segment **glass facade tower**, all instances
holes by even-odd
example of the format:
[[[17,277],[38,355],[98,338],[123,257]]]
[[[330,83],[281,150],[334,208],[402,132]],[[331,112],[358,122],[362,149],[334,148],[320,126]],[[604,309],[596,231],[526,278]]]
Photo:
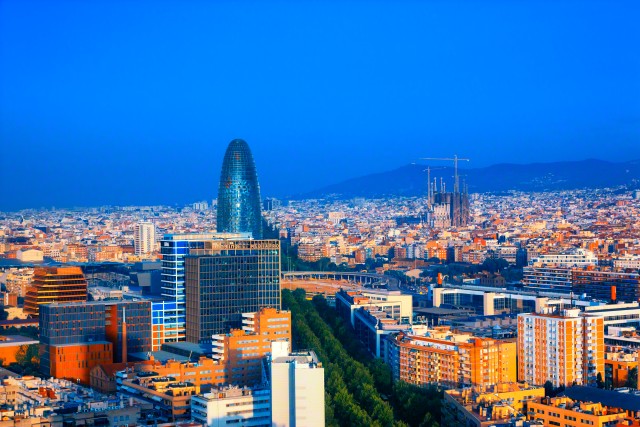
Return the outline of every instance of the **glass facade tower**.
[[[162,317],[154,320],[153,322],[163,326],[153,331],[160,336],[154,336],[154,343],[185,341],[186,320],[185,315],[185,269],[184,259],[192,251],[205,248],[205,243],[218,240],[233,239],[250,239],[250,233],[203,233],[201,234],[171,234],[165,235],[161,242],[162,267],[161,274],[161,295],[166,302],[163,306]]]
[[[204,243],[204,248],[193,249],[184,260],[186,275],[186,337],[189,342],[210,343],[214,334],[228,333],[231,328],[242,328],[242,313],[256,312],[265,307],[280,309],[281,301],[280,290],[280,240],[227,240]]]
[[[219,185],[217,209],[217,231],[230,233],[247,232],[252,233],[254,239],[262,239],[262,226],[260,192],[256,169],[253,157],[248,145],[244,140],[234,139],[229,145],[224,156]]]

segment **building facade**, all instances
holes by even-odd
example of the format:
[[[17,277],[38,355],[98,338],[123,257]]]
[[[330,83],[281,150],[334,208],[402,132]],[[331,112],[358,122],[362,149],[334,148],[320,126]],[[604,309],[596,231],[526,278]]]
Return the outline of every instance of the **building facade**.
[[[263,359],[271,352],[271,342],[281,341],[291,342],[291,313],[287,311],[281,311],[271,308],[263,308],[258,313],[244,313],[242,319],[243,329],[233,330],[226,334],[214,335],[212,339],[212,358],[224,364],[227,368],[229,383],[242,386],[259,384],[262,380]]]
[[[572,308],[563,310],[545,309],[539,313],[523,314],[518,315],[518,379],[534,385],[542,385],[549,381],[556,387],[570,385],[574,383],[580,385],[595,385],[598,373],[604,376],[604,318],[600,316],[581,313],[579,309]]]
[[[515,382],[517,378],[516,355],[516,342],[474,337],[469,334],[452,333],[446,326],[431,329],[427,329],[417,334],[400,333],[388,339],[387,352],[384,360],[390,365],[394,379],[421,386],[434,384],[447,388],[454,388],[473,385],[483,387],[504,383]]]
[[[126,362],[128,352],[151,352],[151,303],[147,301],[101,301],[84,303],[49,304],[41,306],[41,314],[39,319],[41,350],[40,369],[43,374],[57,378],[65,378],[89,385],[91,369],[100,364]]]
[[[39,267],[34,269],[34,274],[32,284],[28,287],[24,303],[24,312],[28,315],[36,318],[39,314],[39,308],[41,304],[58,303],[66,303],[83,302],[87,301],[87,282],[81,268],[79,267]]]
[[[203,234],[168,234],[164,236],[161,242],[162,267],[161,274],[161,295],[164,300],[171,303],[162,307],[158,306],[158,313],[162,312],[163,318],[156,321],[163,327],[157,327],[158,341],[160,345],[165,342],[185,341],[186,325],[185,267],[185,257],[193,251],[205,249],[205,242],[228,239],[250,239],[250,234],[201,233]]]
[[[270,370],[271,386],[271,426],[290,426],[323,427],[325,423],[324,369],[313,351],[303,352],[289,352],[290,343],[280,341],[272,343]]]
[[[218,192],[217,215],[217,231],[229,233],[250,232],[254,239],[262,239],[262,224],[260,191],[255,164],[250,148],[244,140],[234,139],[227,148],[223,161]]]
[[[213,335],[227,332],[232,329],[242,327],[242,313],[256,312],[265,306],[280,309],[281,304],[280,285],[280,240],[225,240],[205,242],[202,249],[192,250],[185,260],[186,294],[186,341],[202,343],[210,342]]]
[[[136,255],[147,255],[155,251],[156,245],[156,240],[155,225],[151,222],[144,221],[137,224],[134,229],[134,246]]]

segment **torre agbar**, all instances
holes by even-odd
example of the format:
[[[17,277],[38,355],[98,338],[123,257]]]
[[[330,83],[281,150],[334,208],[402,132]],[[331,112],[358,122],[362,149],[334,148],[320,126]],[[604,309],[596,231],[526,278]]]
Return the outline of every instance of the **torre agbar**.
[[[218,193],[217,216],[217,231],[229,233],[251,232],[254,239],[262,239],[262,228],[260,192],[255,164],[251,151],[247,143],[241,139],[233,139],[227,149],[223,161]]]

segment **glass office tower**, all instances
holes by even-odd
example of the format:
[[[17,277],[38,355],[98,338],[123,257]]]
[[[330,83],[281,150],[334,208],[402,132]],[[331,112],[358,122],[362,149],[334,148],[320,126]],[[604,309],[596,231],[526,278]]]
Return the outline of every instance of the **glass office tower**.
[[[256,169],[253,157],[248,145],[244,140],[234,139],[229,145],[224,157],[219,185],[217,209],[217,231],[230,233],[247,232],[252,233],[254,239],[262,239],[262,226],[260,192]]]
[[[162,318],[155,319],[153,323],[162,324],[162,328],[155,329],[154,343],[184,341],[186,324],[185,313],[185,278],[184,259],[191,251],[204,248],[206,242],[229,239],[248,239],[252,236],[248,233],[202,233],[200,234],[166,234],[161,241],[162,268],[161,279],[161,295],[166,302],[163,307]]]
[[[204,243],[204,248],[192,250],[185,259],[186,283],[186,337],[189,342],[210,343],[212,335],[229,332],[230,328],[242,328],[242,313],[256,312],[265,306],[280,309],[281,302],[280,287],[280,240],[250,240],[238,241],[228,240]]]

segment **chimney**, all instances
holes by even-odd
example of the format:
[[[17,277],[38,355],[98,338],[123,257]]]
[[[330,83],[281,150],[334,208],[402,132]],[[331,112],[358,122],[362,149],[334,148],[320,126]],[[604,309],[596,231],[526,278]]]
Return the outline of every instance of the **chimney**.
[[[126,313],[126,307],[123,306],[123,312],[122,333],[122,360],[120,360],[124,363],[127,363],[127,334]]]

